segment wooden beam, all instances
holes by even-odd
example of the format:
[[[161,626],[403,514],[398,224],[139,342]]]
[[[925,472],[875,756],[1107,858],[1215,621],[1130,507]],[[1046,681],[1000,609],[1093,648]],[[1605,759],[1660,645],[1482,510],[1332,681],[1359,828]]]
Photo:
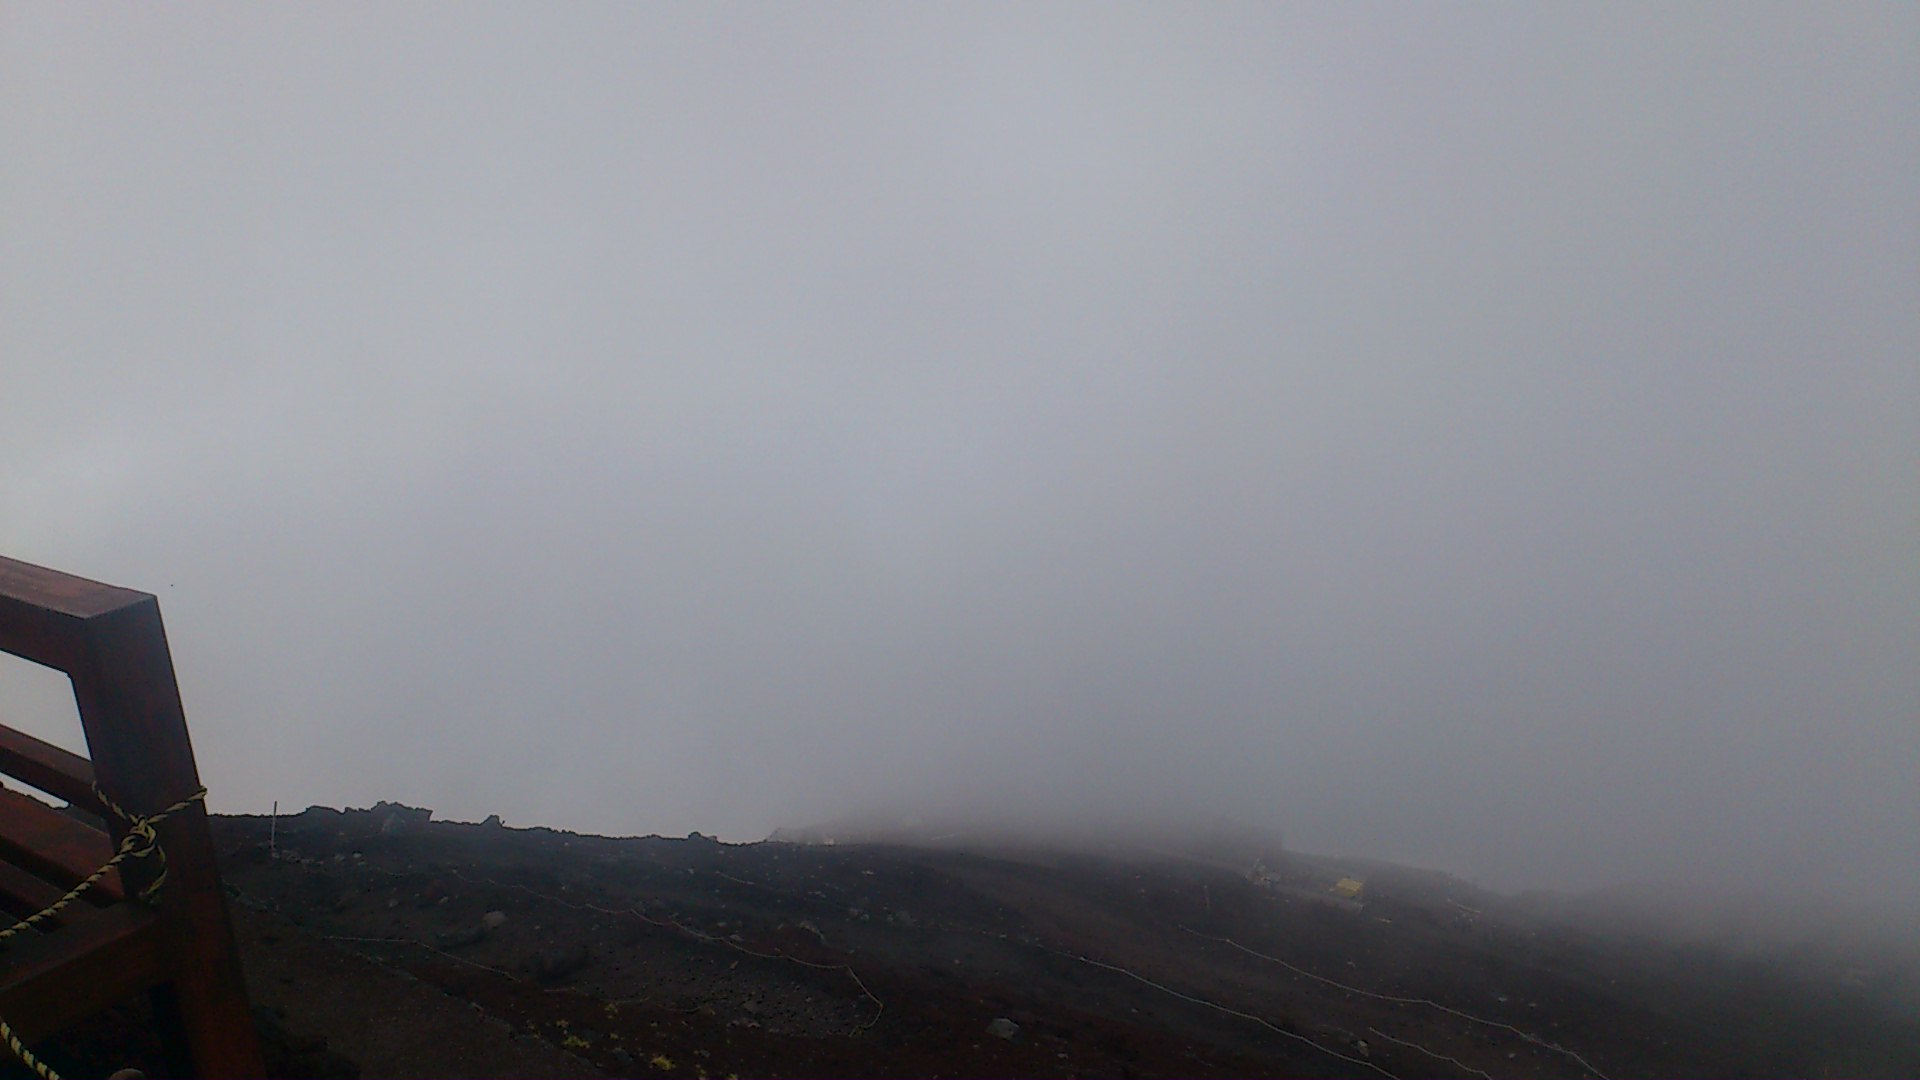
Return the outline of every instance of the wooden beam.
[[[113,857],[115,847],[108,835],[47,805],[15,791],[0,789],[0,858],[59,887],[63,893],[87,877]],[[118,869],[110,872],[88,892],[93,903],[117,902],[126,896]]]
[[[5,960],[4,974],[0,976],[0,1015],[30,1043],[160,982],[165,978],[160,945],[161,924],[149,910],[136,905],[123,904],[89,911],[53,932],[17,934],[0,944],[0,958]]]
[[[94,773],[92,765],[87,759],[13,728],[0,725],[0,771],[44,792],[98,814],[103,811],[93,791]]]

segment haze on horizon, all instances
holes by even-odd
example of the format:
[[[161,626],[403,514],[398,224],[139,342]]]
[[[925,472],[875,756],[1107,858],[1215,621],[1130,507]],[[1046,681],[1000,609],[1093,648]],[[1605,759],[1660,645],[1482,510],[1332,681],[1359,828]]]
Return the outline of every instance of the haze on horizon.
[[[406,801],[449,816],[622,834],[698,830],[742,840],[879,806],[1050,821],[1234,821],[1285,831],[1290,844],[1435,866],[1503,888],[1581,888],[1650,877],[1911,903],[1920,832],[1920,15],[1913,5],[1044,5],[75,7],[7,3],[0,19],[0,553],[159,594],[213,810]],[[74,745],[71,699],[15,662],[0,668],[0,702],[29,729]]]

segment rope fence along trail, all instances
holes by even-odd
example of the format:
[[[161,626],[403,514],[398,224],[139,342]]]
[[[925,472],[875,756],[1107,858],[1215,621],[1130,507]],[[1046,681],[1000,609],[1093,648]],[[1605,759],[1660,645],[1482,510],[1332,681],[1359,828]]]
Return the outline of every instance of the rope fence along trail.
[[[95,784],[92,792],[102,806],[127,824],[127,831],[111,858],[57,900],[0,932],[0,942],[53,917],[76,901],[122,863],[131,858],[157,857],[159,869],[154,878],[139,894],[138,901],[153,904],[167,876],[165,851],[159,842],[155,826],[167,818],[206,798],[207,790],[203,787],[191,795],[151,815],[143,816],[132,814],[107,797]],[[19,1059],[44,1080],[60,1080],[57,1073],[31,1053],[5,1019],[0,1017],[0,1037]]]
[[[1399,1080],[1394,1074],[1369,1061],[1342,1053],[1301,1034],[1287,1030],[1261,1017],[1174,989],[1122,967],[1042,944],[1035,944],[1036,948],[1125,976],[1176,998],[1258,1024],[1280,1035],[1303,1043],[1322,1053],[1348,1063],[1369,1069],[1392,1080]]]
[[[1364,1058],[1350,1056],[1305,1035],[1279,1026],[1266,1018],[1173,988],[1122,966],[1099,960],[1034,939],[954,924],[929,924],[947,932],[972,934],[1065,958],[1124,976],[1178,999],[1256,1024],[1286,1038],[1297,1041],[1333,1058],[1369,1069],[1392,1080],[1399,1080],[1393,1073]],[[720,877],[791,899],[804,900],[805,895],[713,870]],[[1486,1076],[1472,1067],[1407,1040],[1387,1036],[1388,1040],[1411,1048],[1436,1059],[1451,1061],[1466,1071]]]
[[[1610,1080],[1607,1076],[1577,1053],[1509,1024],[1476,1016],[1429,999],[1383,994],[1336,981],[1292,964],[1280,958],[1261,953],[1228,938],[1205,934],[1182,925],[1182,930],[1194,936],[1228,945],[1249,955],[1278,965],[1296,974],[1347,992],[1390,1003],[1426,1006],[1474,1023],[1508,1032],[1535,1046],[1563,1055],[1585,1069],[1598,1080]]]

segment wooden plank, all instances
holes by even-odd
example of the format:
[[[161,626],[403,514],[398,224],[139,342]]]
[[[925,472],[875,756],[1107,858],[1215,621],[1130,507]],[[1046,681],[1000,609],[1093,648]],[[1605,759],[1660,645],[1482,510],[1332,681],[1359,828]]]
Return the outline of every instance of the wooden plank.
[[[0,557],[0,650],[68,672],[84,648],[83,634],[88,620],[137,603],[148,595],[15,560]]]
[[[0,909],[16,919],[24,919],[37,913],[51,905],[65,894],[66,889],[55,885],[8,862],[0,861]]]
[[[92,765],[87,759],[23,732],[0,725],[0,771],[12,776],[37,789],[96,813],[103,810],[93,792],[94,776]]]
[[[157,601],[148,595],[137,603],[88,620],[82,659],[71,671],[79,715],[100,789],[130,814],[151,815],[193,795],[201,786]],[[204,893],[219,896],[218,870],[203,807],[193,803],[155,826],[169,859],[169,887],[187,903]],[[126,884],[133,892],[145,887],[159,868],[155,860],[139,860],[123,865]]]
[[[0,597],[4,597],[20,608],[43,610],[84,620],[127,605],[150,595],[0,556]]]
[[[132,814],[153,814],[199,791],[199,778],[156,598],[11,560],[0,559],[0,648],[70,675],[94,773],[102,790]],[[176,1024],[175,1041],[190,1048],[192,1071],[211,1077],[263,1076],[263,1067],[203,805],[190,804],[155,827],[168,857],[166,896],[157,914],[161,948],[140,953],[137,960],[168,985],[155,987],[161,1022]],[[0,837],[23,870],[86,875],[104,861],[108,837],[25,797],[0,792]],[[150,881],[159,868],[148,859],[130,861],[101,899],[124,895]],[[54,997],[67,984],[61,970],[46,973],[47,993]],[[102,992],[86,999],[94,1008],[108,1003],[115,994]],[[134,984],[116,978],[99,980],[120,993]]]
[[[156,599],[149,598],[88,620],[83,660],[72,671],[78,709],[101,790],[131,813],[153,814],[201,788],[176,679]],[[263,1069],[204,806],[194,802],[155,826],[169,858],[164,906],[183,921],[179,951],[169,972],[171,990],[197,1072],[206,1077],[257,1077]],[[150,881],[151,866],[128,865],[126,888],[136,891]]]
[[[36,800],[10,790],[0,789],[0,857],[25,871],[60,886],[62,892],[90,875],[112,857],[115,848],[109,836]],[[110,903],[126,898],[117,868],[89,890],[89,899],[96,903]]]
[[[65,926],[48,933],[18,934],[0,943],[0,1014],[30,1043],[163,980],[160,923],[151,911],[138,905],[122,904],[109,908],[84,911]]]

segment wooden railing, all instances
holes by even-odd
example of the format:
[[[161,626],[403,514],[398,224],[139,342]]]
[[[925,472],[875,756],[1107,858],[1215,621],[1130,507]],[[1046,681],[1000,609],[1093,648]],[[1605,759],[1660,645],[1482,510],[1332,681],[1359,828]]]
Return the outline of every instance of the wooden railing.
[[[130,995],[150,993],[163,1046],[177,1075],[261,1076],[263,1067],[203,805],[201,787],[156,597],[0,557],[0,649],[70,676],[89,756],[83,757],[11,728],[0,725],[0,771],[99,820],[104,828],[14,790],[0,790],[0,911],[0,929],[45,910],[112,858],[147,819],[161,855],[127,858],[73,902],[0,940],[0,1016],[28,1045]]]

